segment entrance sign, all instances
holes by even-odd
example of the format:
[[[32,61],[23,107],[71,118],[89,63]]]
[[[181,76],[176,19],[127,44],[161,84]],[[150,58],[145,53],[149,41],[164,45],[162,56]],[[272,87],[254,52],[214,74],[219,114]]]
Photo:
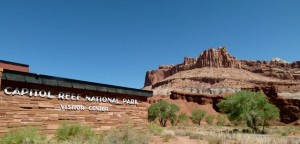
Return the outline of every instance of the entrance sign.
[[[6,87],[4,90],[4,93],[9,96],[16,96],[14,95],[22,96],[26,95],[30,97],[39,97],[51,99],[56,98],[56,96],[52,95],[51,96],[51,91],[41,90],[37,89],[19,88],[18,87],[14,88],[10,87]],[[119,104],[134,105],[138,105],[138,101],[135,99],[131,99],[123,98],[123,99],[119,101],[119,99],[114,97],[96,96],[90,96],[86,95],[84,98],[86,102],[103,103]],[[107,106],[94,106],[74,105],[67,105],[61,104],[60,107],[61,110],[65,110],[82,111],[86,110],[86,109],[90,111],[98,111],[102,112],[109,111]],[[83,99],[81,95],[79,94],[64,92],[59,92],[57,96],[58,101],[59,100],[64,100],[69,101],[67,100],[74,101],[78,101],[81,99]]]
[[[12,87],[7,87],[4,89],[4,93],[7,95],[9,95],[13,96],[17,95],[21,96],[28,95],[31,97],[33,96],[38,97],[43,97],[52,99],[53,97],[51,95],[50,91],[41,90],[37,89],[31,89],[23,88],[19,89],[19,88],[12,89]]]
[[[148,98],[154,95],[152,91],[98,83],[85,81],[39,74],[26,72],[14,71],[6,69],[2,72],[0,67],[0,123],[0,139],[7,131],[7,129],[11,128],[27,126],[39,126],[43,131],[46,134],[54,135],[55,131],[63,122],[78,123],[84,123],[94,128],[96,132],[106,131],[126,124],[125,121],[131,120],[134,126],[138,128],[147,128],[147,117],[148,113],[147,108],[150,104],[148,102]]]

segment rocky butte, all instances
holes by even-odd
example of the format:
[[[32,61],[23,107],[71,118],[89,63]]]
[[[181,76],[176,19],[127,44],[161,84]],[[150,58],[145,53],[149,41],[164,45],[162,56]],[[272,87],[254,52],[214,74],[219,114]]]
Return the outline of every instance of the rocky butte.
[[[275,104],[281,111],[280,121],[286,123],[299,122],[300,116],[300,61],[291,62],[291,63],[285,61],[278,58],[275,58],[269,61],[238,60],[237,58],[228,53],[227,49],[224,47],[220,47],[217,49],[211,48],[201,53],[198,58],[193,58],[185,57],[183,63],[175,65],[162,65],[156,70],[147,71],[144,85],[144,89],[151,90],[160,98],[155,97],[150,100],[150,103],[160,99],[169,99],[175,103],[178,103],[178,100],[185,100],[185,104],[180,104],[181,106],[185,106],[188,111],[189,110],[188,106],[195,105],[193,103],[198,103],[195,107],[204,106],[214,112],[218,112],[216,105],[224,96],[243,90],[263,91],[269,99],[271,103]]]

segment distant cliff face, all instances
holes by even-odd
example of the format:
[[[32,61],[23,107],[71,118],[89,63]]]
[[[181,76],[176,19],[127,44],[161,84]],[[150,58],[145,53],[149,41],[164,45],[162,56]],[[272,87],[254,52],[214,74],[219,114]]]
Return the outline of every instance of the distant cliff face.
[[[284,80],[294,80],[299,81],[300,79],[300,61],[289,63],[282,61],[278,61],[275,59],[271,61],[253,61],[241,60],[241,68],[249,71],[255,73],[263,75],[263,76],[272,77]]]
[[[300,98],[300,61],[289,63],[283,60],[276,58],[270,61],[261,61],[239,60],[228,53],[228,51],[224,48],[212,49],[206,50],[197,58],[191,58],[185,57],[183,64],[171,65],[162,65],[156,70],[146,72],[145,85],[144,89],[153,90],[154,95],[170,96],[171,99],[185,99],[189,102],[195,102],[200,105],[205,104],[212,104],[215,111],[217,111],[215,104],[222,99],[222,96],[234,93],[243,90],[263,90],[273,104],[280,108],[281,112],[281,121],[287,123],[300,119],[300,108],[299,104]]]
[[[146,75],[145,80],[144,86],[150,86],[162,81],[166,78],[175,74],[176,73],[183,71],[206,67],[217,68],[231,68],[242,69],[258,74],[268,77],[272,77],[277,78],[284,80],[300,80],[300,60],[292,63],[288,63],[279,59],[274,59],[271,61],[257,61],[241,60],[237,60],[237,58],[232,56],[227,52],[226,48],[223,47],[216,50],[212,48],[201,53],[198,58],[191,58],[185,57],[183,64],[171,65],[163,65],[159,66],[159,69],[155,70],[147,71]]]
[[[236,58],[232,56],[227,52],[226,48],[218,48],[216,51],[214,48],[210,48],[212,49],[206,50],[202,53],[200,55],[198,58],[190,58],[186,57],[184,58],[184,62],[182,64],[174,65],[165,65],[159,66],[159,69],[157,70],[148,71],[146,74],[146,77],[144,86],[149,86],[161,81],[166,78],[178,72],[188,70],[194,69],[196,68],[209,67],[220,68],[218,67],[227,68],[241,68],[241,63]]]
[[[232,56],[227,52],[226,48],[219,48],[216,50],[212,48],[208,50],[206,50],[202,53],[201,54],[197,60],[196,64],[196,68],[208,67],[212,67],[219,68],[217,67],[232,68],[241,68],[241,64],[240,63],[236,58]]]

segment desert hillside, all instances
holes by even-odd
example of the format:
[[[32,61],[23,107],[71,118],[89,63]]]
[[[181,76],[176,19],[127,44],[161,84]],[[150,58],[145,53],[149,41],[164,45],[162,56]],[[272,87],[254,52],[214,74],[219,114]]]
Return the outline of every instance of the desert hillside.
[[[221,47],[216,50],[212,48],[201,53],[198,58],[191,58],[185,57],[183,64],[171,65],[162,65],[156,70],[151,70],[146,73],[145,85],[144,89],[152,90],[156,96],[154,101],[157,101],[157,97],[161,97],[161,100],[172,99],[172,103],[177,103],[184,111],[188,111],[192,105],[194,110],[198,105],[199,108],[204,107],[208,111],[218,111],[215,105],[221,100],[215,98],[217,97],[221,98],[227,95],[243,90],[264,91],[269,100],[280,108],[281,112],[281,121],[285,123],[290,123],[299,120],[300,116],[300,61],[292,62],[290,63],[280,59],[275,58],[270,61],[259,61],[239,60],[235,57],[229,54],[226,48]],[[185,99],[188,103],[181,101]],[[207,105],[211,105],[209,110]],[[193,106],[195,102],[197,106]]]

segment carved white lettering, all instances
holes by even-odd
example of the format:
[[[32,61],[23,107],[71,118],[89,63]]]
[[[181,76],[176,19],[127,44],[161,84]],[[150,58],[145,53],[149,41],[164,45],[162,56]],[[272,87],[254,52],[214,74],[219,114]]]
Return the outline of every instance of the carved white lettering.
[[[58,99],[64,99],[64,95],[66,95],[62,92],[59,92],[58,97]]]
[[[17,95],[15,94],[20,95],[21,95],[19,89],[17,88],[12,92],[12,96]]]
[[[82,105],[60,105],[62,111],[63,110],[71,110],[80,111],[84,111],[85,109],[86,108]]]
[[[22,96],[29,93],[29,90],[26,88],[22,88],[21,92],[21,96]]]
[[[138,105],[138,103],[136,99],[128,99],[124,98],[123,100],[123,104],[136,105]]]
[[[11,87],[7,87],[4,89],[4,93],[7,95],[11,95],[13,93],[9,91],[9,90],[13,89]]]
[[[43,90],[39,91],[39,96],[42,97],[46,97],[47,96],[47,92]]]
[[[88,110],[89,108],[89,111],[100,111],[105,112],[103,111],[108,111],[108,107],[98,106],[89,106]]]

